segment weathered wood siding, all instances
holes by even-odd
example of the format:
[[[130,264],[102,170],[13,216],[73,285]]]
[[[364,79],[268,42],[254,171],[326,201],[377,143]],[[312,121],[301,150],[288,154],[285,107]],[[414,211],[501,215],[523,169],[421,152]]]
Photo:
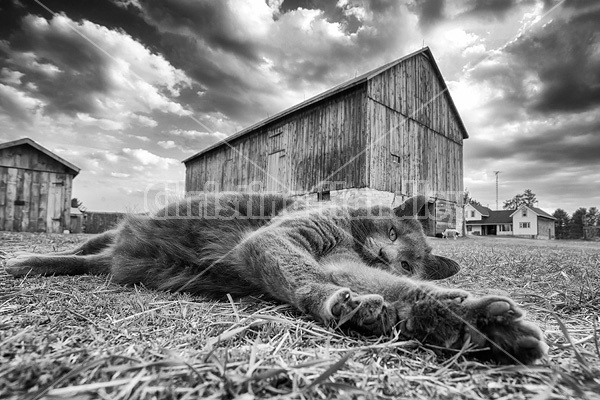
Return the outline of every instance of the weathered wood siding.
[[[367,113],[370,141],[370,188],[389,191],[406,195],[413,195],[417,193],[431,193],[441,199],[457,201],[463,190],[463,157],[462,148],[463,134],[458,121],[449,104],[448,94],[443,88],[432,65],[425,55],[421,54],[406,60],[374,77],[368,83],[368,98]]]
[[[365,118],[364,120],[366,99],[363,85],[301,110],[271,124],[248,133],[226,145],[216,148],[186,163],[186,191],[219,190],[249,190],[269,190],[300,194],[320,191],[325,181],[325,189],[334,186],[338,189],[362,187],[367,186]]]
[[[67,167],[28,145],[20,145],[0,150],[0,229],[8,231],[53,232],[61,232],[70,227],[70,207],[73,177]]]

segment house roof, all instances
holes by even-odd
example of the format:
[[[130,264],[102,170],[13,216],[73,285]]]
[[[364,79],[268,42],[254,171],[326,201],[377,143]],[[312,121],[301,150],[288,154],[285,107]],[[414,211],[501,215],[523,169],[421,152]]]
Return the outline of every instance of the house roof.
[[[492,211],[492,210],[487,207],[485,207],[481,205],[473,203],[469,203],[469,205],[476,209],[478,212],[484,216],[489,216]]]
[[[352,79],[324,92],[265,119],[226,138],[206,148],[182,161],[186,163],[201,155],[232,141],[268,124],[309,106],[364,83],[406,60],[421,54],[427,57],[430,61],[442,87],[446,92],[446,97],[450,106],[456,117],[464,139],[469,137],[463,122],[453,101],[448,91],[448,88],[444,80],[437,64],[429,47],[425,47],[421,49]]]
[[[499,210],[495,211],[487,209],[489,210],[489,215],[486,219],[471,221],[466,221],[466,225],[487,225],[508,224],[513,224],[512,215],[515,210]]]
[[[523,205],[516,210],[515,209],[511,215],[511,217],[521,209],[525,207],[532,211],[537,215],[540,217],[555,220],[556,218],[539,208],[529,206],[525,205]]]
[[[478,210],[486,219],[465,221],[467,225],[486,225],[509,224],[513,223],[512,217],[522,208],[525,207],[531,210],[539,217],[555,220],[556,218],[542,210],[536,207],[522,206],[515,210],[491,210],[486,207],[469,204]],[[487,216],[481,211],[487,211],[488,215]]]
[[[12,141],[3,143],[0,144],[0,150],[21,145],[28,145],[43,153],[49,157],[64,165],[73,172],[73,176],[75,176],[80,172],[80,168],[69,162],[47,149],[37,143],[29,138],[23,138],[16,140]]]

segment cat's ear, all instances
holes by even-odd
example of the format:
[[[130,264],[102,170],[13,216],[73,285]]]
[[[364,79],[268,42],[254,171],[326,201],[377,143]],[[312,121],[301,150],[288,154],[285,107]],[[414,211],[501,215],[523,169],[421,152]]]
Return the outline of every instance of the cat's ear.
[[[428,201],[427,197],[422,195],[419,195],[409,198],[402,204],[396,208],[394,210],[395,215],[400,218],[417,216],[418,214]]]
[[[424,279],[431,280],[437,280],[446,278],[454,275],[461,269],[458,263],[446,257],[429,254],[424,261]]]

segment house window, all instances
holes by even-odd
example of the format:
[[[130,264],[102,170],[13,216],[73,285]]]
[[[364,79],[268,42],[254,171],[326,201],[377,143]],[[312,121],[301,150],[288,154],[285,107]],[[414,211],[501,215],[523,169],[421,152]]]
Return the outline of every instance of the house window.
[[[471,218],[475,218],[475,211],[471,211],[470,214],[471,212]]]
[[[472,226],[471,225],[467,225],[467,232],[472,232]]]
[[[527,210],[528,209],[524,208],[522,210],[522,215],[523,217],[527,217]]]
[[[530,228],[530,222],[520,222],[519,225],[520,228],[525,229]]]
[[[499,230],[502,232],[508,232],[512,231],[512,226],[509,224],[501,224],[503,225],[499,225]]]

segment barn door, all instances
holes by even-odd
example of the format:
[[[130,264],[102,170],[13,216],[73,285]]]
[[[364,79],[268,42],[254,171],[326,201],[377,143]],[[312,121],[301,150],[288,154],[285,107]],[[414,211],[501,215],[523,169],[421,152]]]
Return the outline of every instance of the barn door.
[[[48,196],[47,223],[48,233],[58,233],[62,232],[62,224],[64,208],[64,199],[65,189],[64,182],[60,181],[50,183]]]
[[[266,191],[269,192],[284,192],[286,188],[285,187],[284,176],[285,178],[285,152],[279,151],[281,152],[273,153],[268,155],[267,166]]]
[[[287,137],[286,132],[282,126],[269,131],[268,140],[267,173],[265,184],[265,188],[267,192],[286,192],[288,183],[285,158],[287,145]]]

